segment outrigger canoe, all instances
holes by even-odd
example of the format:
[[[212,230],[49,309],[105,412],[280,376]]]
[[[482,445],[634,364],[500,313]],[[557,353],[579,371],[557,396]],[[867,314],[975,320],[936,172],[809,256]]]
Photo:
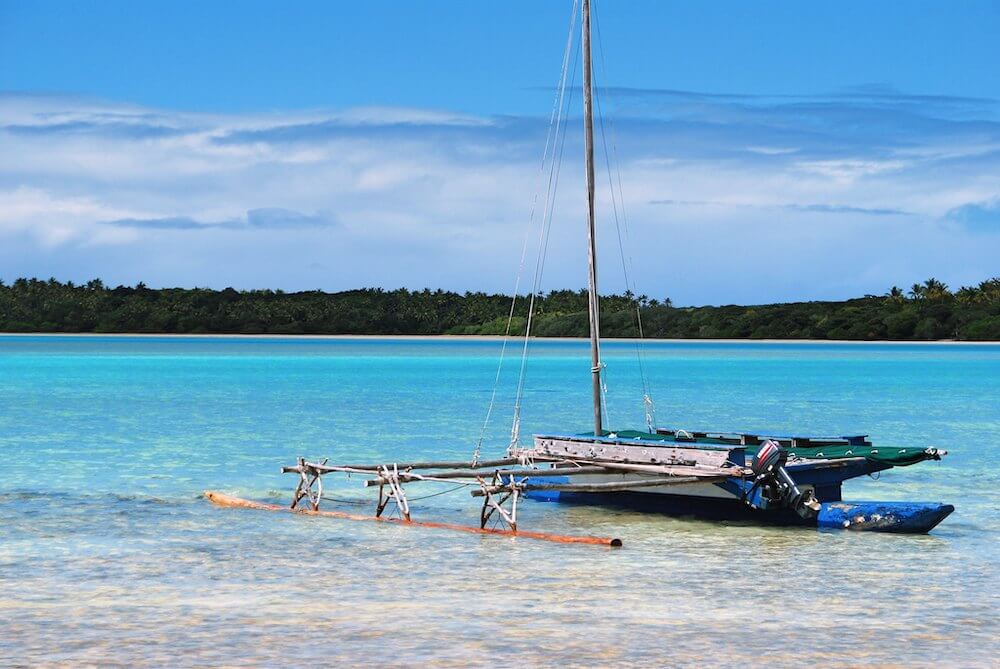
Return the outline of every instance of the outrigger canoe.
[[[635,431],[608,432],[603,435],[535,435],[533,448],[520,452],[526,458],[548,457],[583,458],[590,464],[604,460],[662,465],[686,462],[691,468],[732,467],[734,476],[661,487],[623,489],[608,493],[552,489],[525,491],[525,496],[534,500],[621,507],[644,511],[715,520],[753,521],[768,524],[905,533],[927,533],[954,511],[953,505],[934,502],[844,501],[842,483],[847,480],[929,460],[940,460],[947,452],[938,448],[875,447],[866,435],[808,437],[739,432],[704,432],[662,429],[655,433]],[[572,476],[573,484],[642,482],[644,475],[623,471]],[[546,478],[549,484],[570,483],[571,476]],[[757,466],[770,454],[772,470]]]

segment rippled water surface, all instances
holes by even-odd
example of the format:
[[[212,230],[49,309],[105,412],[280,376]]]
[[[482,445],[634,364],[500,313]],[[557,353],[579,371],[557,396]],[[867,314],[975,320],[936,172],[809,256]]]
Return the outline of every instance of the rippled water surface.
[[[996,666],[1000,629],[1000,346],[926,345],[648,343],[646,364],[660,424],[678,427],[870,434],[878,445],[938,445],[951,451],[947,458],[847,483],[844,498],[947,501],[958,510],[928,536],[902,536],[710,523],[596,508],[525,502],[519,513],[526,529],[623,537],[626,546],[618,550],[213,507],[200,496],[205,488],[284,503],[294,482],[278,470],[297,456],[355,461],[471,456],[490,398],[500,344],[492,341],[170,338],[5,336],[0,346],[0,665],[289,665],[295,662],[453,666],[540,665],[666,666],[771,662],[780,666],[928,665]],[[522,432],[587,430],[589,360],[584,342],[538,342],[529,363]],[[633,344],[608,342],[609,414],[613,426],[642,426],[641,389]],[[416,518],[476,523],[479,508],[465,490],[412,502]],[[516,364],[503,374],[484,454],[503,453],[509,429]],[[327,483],[327,495],[347,502],[369,497],[358,479]],[[367,513],[371,507],[328,502],[329,507]]]

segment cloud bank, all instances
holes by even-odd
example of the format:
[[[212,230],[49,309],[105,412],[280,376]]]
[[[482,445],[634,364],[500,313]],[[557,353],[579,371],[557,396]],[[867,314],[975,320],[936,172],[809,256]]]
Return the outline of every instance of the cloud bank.
[[[203,230],[213,228],[240,230],[251,228],[286,228],[323,227],[333,224],[332,218],[319,215],[310,215],[292,210],[279,208],[262,208],[247,211],[244,218],[217,222],[199,221],[188,217],[140,218],[126,218],[107,221],[105,224],[118,227],[154,230]]]
[[[386,108],[223,115],[152,109],[121,103],[52,95],[1,94],[0,99],[0,278],[9,280],[21,275],[146,284],[339,289],[366,285],[511,290],[538,174],[548,119],[510,116],[482,117],[433,110]],[[620,160],[638,288],[652,296],[670,295],[678,303],[754,302],[846,296],[881,291],[934,275],[952,284],[972,283],[995,273],[1000,239],[1000,128],[995,100],[899,93],[883,86],[869,86],[818,96],[771,96],[612,88],[604,91],[604,107],[615,112],[603,131]],[[580,131],[572,125],[567,141],[546,274],[546,287],[585,285]],[[610,197],[600,192],[603,285],[623,287]]]

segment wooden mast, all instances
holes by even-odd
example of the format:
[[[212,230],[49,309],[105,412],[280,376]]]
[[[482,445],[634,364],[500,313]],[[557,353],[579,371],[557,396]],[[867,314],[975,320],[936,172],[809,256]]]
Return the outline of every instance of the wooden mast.
[[[603,434],[601,399],[601,366],[599,339],[600,335],[600,319],[597,280],[597,267],[595,221],[595,193],[594,170],[593,131],[591,31],[591,13],[590,0],[582,0],[582,40],[585,149],[585,166],[588,210],[589,316],[591,350],[594,427],[595,437]]]

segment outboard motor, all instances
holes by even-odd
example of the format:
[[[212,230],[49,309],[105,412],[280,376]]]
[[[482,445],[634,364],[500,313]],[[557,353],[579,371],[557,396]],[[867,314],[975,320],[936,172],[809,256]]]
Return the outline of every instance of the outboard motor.
[[[761,446],[751,463],[751,469],[755,477],[754,483],[745,496],[748,500],[756,488],[760,488],[761,496],[771,505],[793,509],[803,518],[814,518],[820,509],[820,504],[815,498],[811,490],[801,491],[784,467],[788,457],[787,451],[773,440],[767,440]]]

